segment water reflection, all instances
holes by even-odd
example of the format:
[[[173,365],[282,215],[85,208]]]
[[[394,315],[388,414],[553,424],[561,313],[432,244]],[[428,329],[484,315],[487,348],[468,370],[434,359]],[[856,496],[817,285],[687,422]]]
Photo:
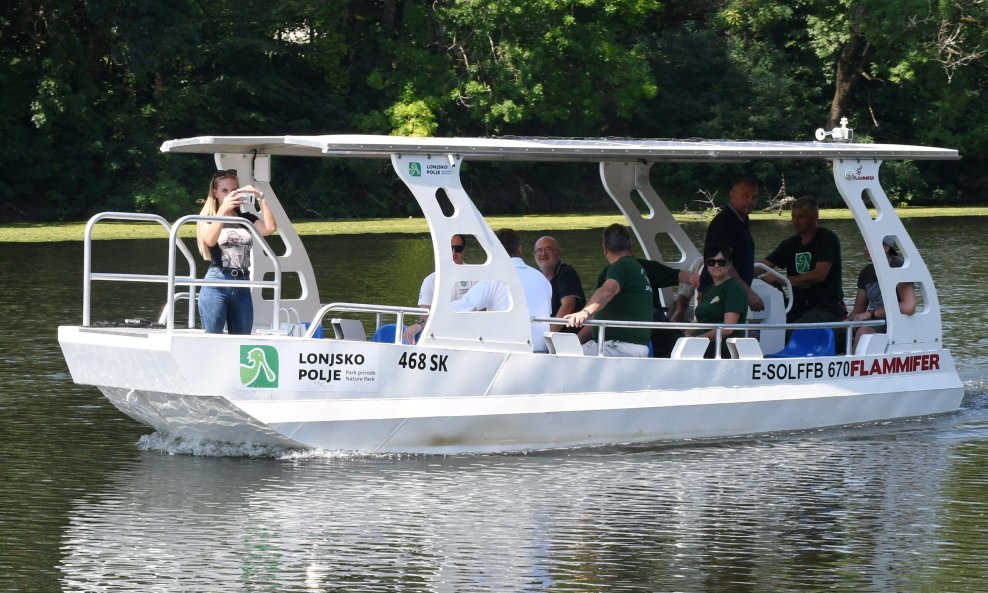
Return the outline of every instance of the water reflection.
[[[983,537],[985,477],[983,467],[984,442],[970,443],[963,435],[988,427],[988,412],[981,408],[941,419],[745,441],[584,450],[539,455],[277,460],[147,455],[110,473],[106,485],[74,502],[63,538],[62,583],[65,591],[117,590],[262,591],[504,591],[509,590],[612,591],[671,590],[698,591],[912,591],[936,581],[949,590],[967,590],[972,571],[986,577],[978,557],[988,551]]]
[[[201,448],[173,456],[169,444],[140,448],[155,436],[114,409],[95,389],[71,384],[57,345],[54,326],[80,321],[80,250],[77,244],[5,245],[0,267],[6,290],[0,293],[0,452],[0,590],[7,591],[487,591],[520,590],[597,591],[982,591],[988,579],[986,532],[988,512],[988,317],[981,303],[988,261],[968,256],[984,225],[977,218],[905,221],[930,266],[942,301],[946,345],[953,350],[968,391],[961,413],[942,418],[724,442],[684,443],[513,456],[346,458],[291,455],[279,459],[235,457],[228,451]],[[421,278],[431,270],[431,252],[426,236],[343,237],[306,237],[325,301],[415,302]],[[164,301],[163,289],[102,286],[94,319],[157,316]],[[578,268],[588,289],[603,263],[597,231],[558,233],[566,260]],[[161,253],[162,241],[129,241],[103,245],[121,268],[159,273],[146,262]],[[847,290],[864,260],[853,222],[827,223],[843,237]],[[791,231],[784,220],[755,223],[759,253]],[[697,223],[686,230],[698,242],[705,226]]]

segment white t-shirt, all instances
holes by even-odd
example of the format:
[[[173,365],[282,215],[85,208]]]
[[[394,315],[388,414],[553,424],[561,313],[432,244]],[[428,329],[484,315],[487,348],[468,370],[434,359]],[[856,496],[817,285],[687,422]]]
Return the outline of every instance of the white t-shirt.
[[[435,280],[436,274],[434,271],[424,279],[420,288],[420,293],[418,303],[420,307],[431,307],[435,290]],[[474,281],[461,281],[454,284],[451,291],[450,301],[454,301],[464,296],[475,283]]]
[[[548,317],[552,315],[551,307],[552,287],[541,271],[529,266],[519,257],[512,257],[511,260],[522,284],[531,317]],[[462,298],[453,301],[452,305],[453,311],[475,311],[483,309],[490,311],[499,311],[506,310],[512,305],[506,283],[495,280],[484,280],[471,287]],[[531,326],[533,350],[538,353],[547,351],[543,332],[549,331],[549,323],[533,322]]]

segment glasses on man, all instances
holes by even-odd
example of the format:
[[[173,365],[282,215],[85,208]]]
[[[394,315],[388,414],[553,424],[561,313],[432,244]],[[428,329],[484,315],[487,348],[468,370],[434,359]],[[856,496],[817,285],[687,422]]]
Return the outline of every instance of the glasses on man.
[[[461,244],[452,244],[451,247],[452,251],[456,253],[461,253],[465,250],[465,245]]]
[[[545,247],[543,248],[536,248],[534,251],[535,255],[539,255],[549,253],[555,252],[557,250],[553,247]]]
[[[712,267],[726,267],[730,262],[730,260],[721,258],[711,258],[706,260],[706,265]]]

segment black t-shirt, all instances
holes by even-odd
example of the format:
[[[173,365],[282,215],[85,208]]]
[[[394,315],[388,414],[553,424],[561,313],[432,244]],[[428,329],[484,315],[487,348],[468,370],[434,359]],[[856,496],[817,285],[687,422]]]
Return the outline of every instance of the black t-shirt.
[[[715,244],[725,244],[733,250],[732,263],[740,278],[750,287],[754,276],[755,245],[750,230],[748,219],[742,217],[729,203],[723,207],[710,223],[706,232],[704,246],[704,252]],[[701,273],[700,288],[705,287],[712,282],[705,265]]]
[[[784,240],[765,259],[778,267],[785,267],[787,275],[793,277],[812,271],[819,262],[829,262],[832,266],[823,282],[805,287],[793,287],[793,306],[788,317],[795,318],[804,311],[821,306],[826,307],[842,308],[843,295],[842,280],[842,266],[840,242],[836,234],[828,229],[820,227],[808,244],[802,244],[800,235],[795,235]]]
[[[573,310],[575,312],[583,308],[586,302],[585,293],[579,275],[573,267],[560,261],[556,270],[550,281],[552,288],[551,311],[551,315],[555,315],[560,309],[562,297],[576,297],[577,301]]]

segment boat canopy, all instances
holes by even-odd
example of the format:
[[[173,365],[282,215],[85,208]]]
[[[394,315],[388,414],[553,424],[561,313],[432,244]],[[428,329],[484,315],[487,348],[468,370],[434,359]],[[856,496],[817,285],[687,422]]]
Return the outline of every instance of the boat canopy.
[[[922,146],[831,142],[627,139],[621,138],[539,138],[510,137],[490,138],[447,138],[358,135],[328,135],[306,136],[204,136],[165,141],[160,149],[165,153],[252,153],[272,155],[390,159],[394,155],[420,155],[427,156],[454,155],[465,160],[510,161],[626,162],[633,161],[658,162],[702,162],[721,161],[843,159],[896,160],[956,160],[960,158],[957,150]]]
[[[907,264],[893,269],[881,258],[873,258],[883,294],[895,294],[899,283],[912,283],[923,297],[924,309],[911,317],[893,311],[886,320],[892,349],[913,350],[939,344],[942,336],[939,306],[931,276],[879,183],[879,168],[885,160],[959,160],[959,151],[933,147],[852,142],[853,132],[843,119],[840,128],[816,131],[816,141],[673,140],[616,138],[451,138],[357,135],[207,136],[170,140],[161,145],[162,152],[212,154],[219,170],[235,168],[240,179],[249,180],[266,194],[287,253],[279,259],[282,272],[298,274],[302,296],[285,302],[303,315],[312,316],[321,305],[310,260],[271,185],[271,157],[280,156],[387,159],[422,210],[432,238],[437,287],[451,287],[455,282],[495,279],[506,283],[513,302],[511,311],[485,312],[470,323],[462,323],[447,300],[436,296],[450,293],[444,288],[436,291],[421,342],[439,347],[532,351],[530,320],[520,280],[491,228],[462,185],[460,164],[465,161],[585,162],[598,166],[602,185],[626,219],[646,258],[683,270],[701,254],[650,183],[649,169],[656,163],[731,163],[765,160],[830,162],[836,187],[853,214],[870,254],[882,254],[884,241],[891,240]],[[488,256],[480,265],[456,265],[449,255],[448,243],[454,234],[469,235]],[[254,259],[254,277],[262,278],[275,270],[262,259]],[[255,290],[255,311],[271,307]],[[669,304],[672,291],[662,289],[662,301]]]

